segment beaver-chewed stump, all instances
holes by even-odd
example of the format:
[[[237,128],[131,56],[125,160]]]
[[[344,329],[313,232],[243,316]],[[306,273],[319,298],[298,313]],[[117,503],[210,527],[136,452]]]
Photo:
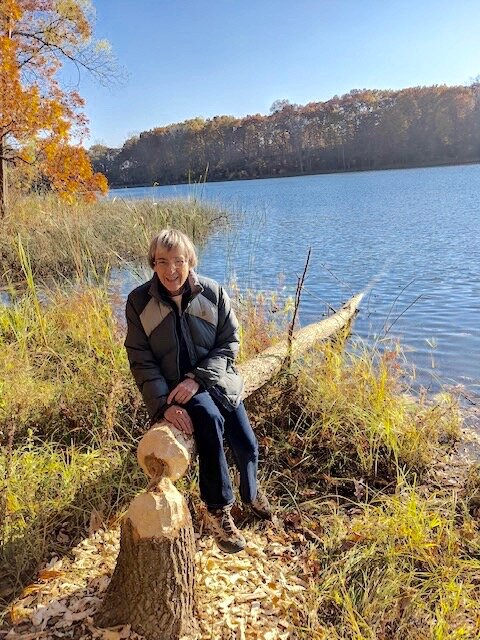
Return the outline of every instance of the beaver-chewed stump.
[[[187,468],[190,457],[188,441],[169,424],[159,424],[145,434],[138,448],[138,458],[142,467],[152,479],[149,486],[150,491],[137,495],[131,504],[122,522],[120,546],[116,567],[100,611],[96,614],[95,623],[102,628],[125,624],[130,624],[133,631],[142,635],[148,640],[177,640],[195,633],[195,545],[191,516],[185,499],[174,486],[172,481],[182,476]]]

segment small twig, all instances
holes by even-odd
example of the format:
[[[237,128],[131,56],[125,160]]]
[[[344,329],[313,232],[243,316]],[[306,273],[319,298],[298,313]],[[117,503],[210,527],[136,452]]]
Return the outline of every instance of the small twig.
[[[388,333],[389,329],[387,331],[387,324],[389,320],[395,306],[400,297],[403,293],[409,286],[415,282],[416,278],[413,278],[409,283],[404,286],[395,298],[392,304],[391,305],[384,323],[383,329]]]
[[[422,293],[416,297],[414,301],[409,304],[397,317],[393,320],[388,328],[385,327],[385,329],[384,338],[389,333],[392,328],[401,317],[415,304],[421,299],[424,297]]]
[[[329,303],[326,300],[315,294],[307,287],[304,287],[304,289],[305,293],[316,300],[317,300],[326,306],[330,312],[335,313],[339,310],[335,308]]]
[[[342,286],[348,289],[353,296],[354,292],[351,286],[339,277],[330,269],[323,263],[320,263],[320,266],[324,268],[332,277],[335,280]]]
[[[287,368],[290,368],[292,359],[292,351],[293,335],[295,323],[300,303],[301,295],[310,259],[312,249],[310,246],[307,256],[303,272],[301,277],[298,277],[297,286],[295,296],[294,311],[292,319],[289,328],[287,342],[288,349],[288,353],[286,361],[287,365]]]

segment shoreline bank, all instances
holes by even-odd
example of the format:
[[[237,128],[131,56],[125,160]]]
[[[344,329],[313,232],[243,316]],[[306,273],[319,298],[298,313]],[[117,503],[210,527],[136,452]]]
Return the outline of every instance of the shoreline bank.
[[[187,180],[183,181],[163,183],[113,184],[109,185],[109,189],[114,192],[121,189],[150,188],[169,186],[186,185],[196,186],[205,183],[225,183],[269,179],[296,177],[304,177],[320,175],[326,175],[356,173],[366,173],[386,171],[422,169],[458,166],[467,166],[480,164],[480,160],[470,160],[472,161],[452,162],[443,162],[408,165],[396,165],[374,168],[356,168],[306,173],[287,173],[266,175],[238,177],[234,177],[230,179],[220,178],[218,179],[210,177],[205,181],[202,177],[196,182],[192,182]]]

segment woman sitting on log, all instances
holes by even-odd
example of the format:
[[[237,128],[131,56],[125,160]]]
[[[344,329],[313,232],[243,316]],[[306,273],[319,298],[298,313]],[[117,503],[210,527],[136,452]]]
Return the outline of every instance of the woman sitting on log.
[[[152,279],[129,293],[126,309],[127,327],[126,347],[132,373],[144,399],[152,424],[164,419],[185,433],[194,435],[199,457],[200,495],[207,507],[207,522],[220,549],[228,553],[237,553],[245,547],[245,539],[235,525],[230,512],[234,499],[223,443],[224,436],[232,452],[240,477],[240,497],[253,514],[262,519],[271,519],[271,510],[267,498],[257,487],[258,445],[241,399],[243,381],[233,365],[239,346],[238,323],[225,290],[216,281],[196,275],[197,256],[194,245],[186,235],[177,230],[162,230],[151,242],[148,257],[154,272]]]

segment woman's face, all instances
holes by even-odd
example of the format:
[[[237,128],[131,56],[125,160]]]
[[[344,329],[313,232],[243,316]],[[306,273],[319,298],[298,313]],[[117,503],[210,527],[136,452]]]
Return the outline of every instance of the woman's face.
[[[169,293],[174,294],[181,290],[187,279],[189,274],[189,263],[184,251],[180,247],[168,250],[163,247],[157,247],[155,254],[154,270],[158,277],[162,285],[166,288]]]

